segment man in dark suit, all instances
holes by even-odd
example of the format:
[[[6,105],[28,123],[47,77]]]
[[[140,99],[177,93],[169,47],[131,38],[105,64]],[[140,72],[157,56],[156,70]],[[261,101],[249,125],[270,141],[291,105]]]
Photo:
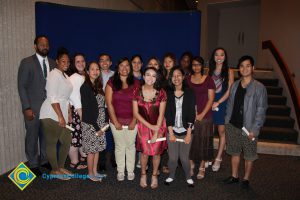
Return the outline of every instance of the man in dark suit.
[[[41,175],[41,171],[39,169],[39,163],[42,167],[51,168],[47,160],[45,148],[45,143],[42,137],[41,126],[39,118],[39,114],[41,106],[46,97],[46,93],[45,88],[47,75],[56,65],[55,61],[47,57],[49,50],[49,42],[47,36],[37,36],[34,41],[34,46],[36,53],[29,57],[23,59],[20,64],[18,72],[18,90],[22,106],[22,110],[24,114],[24,118],[26,131],[25,146],[25,151],[31,170],[37,175]]]

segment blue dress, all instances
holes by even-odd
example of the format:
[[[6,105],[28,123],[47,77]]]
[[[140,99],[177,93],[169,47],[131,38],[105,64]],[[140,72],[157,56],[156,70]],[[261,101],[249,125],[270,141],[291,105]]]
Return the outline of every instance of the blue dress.
[[[216,125],[224,125],[225,123],[225,118],[226,110],[227,100],[226,100],[223,102],[218,106],[219,110],[217,111],[213,111],[213,123]],[[214,102],[216,102],[223,96],[226,91],[223,90],[224,84],[223,78],[222,78],[220,73],[218,74],[217,74],[214,72],[212,76],[212,80],[213,79],[216,86],[216,90]]]

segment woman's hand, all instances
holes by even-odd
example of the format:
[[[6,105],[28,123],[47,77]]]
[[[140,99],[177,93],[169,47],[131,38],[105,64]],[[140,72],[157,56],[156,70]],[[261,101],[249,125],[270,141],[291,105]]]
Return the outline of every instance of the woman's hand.
[[[151,139],[150,143],[155,143],[157,138],[158,138],[158,131],[155,131]]]
[[[59,125],[60,126],[64,128],[66,127],[66,123],[64,117],[58,117],[58,121]]]
[[[122,130],[122,126],[117,120],[114,124],[114,125],[117,131],[118,130]]]
[[[101,136],[105,133],[103,132],[100,130],[96,132],[96,136]]]
[[[214,102],[212,106],[212,110],[216,110],[214,109],[216,108],[221,104],[218,102]]]
[[[174,134],[169,134],[169,138],[170,142],[176,142],[176,138]]]
[[[136,120],[132,120],[128,126],[128,130],[134,130],[134,129],[136,125]]]
[[[204,116],[201,112],[200,115],[199,113],[196,117],[196,120],[201,121],[203,120]]]
[[[151,125],[150,128],[152,131],[157,131],[161,128],[157,125]]]
[[[187,144],[189,144],[191,141],[191,134],[187,134],[184,139],[184,143]]]

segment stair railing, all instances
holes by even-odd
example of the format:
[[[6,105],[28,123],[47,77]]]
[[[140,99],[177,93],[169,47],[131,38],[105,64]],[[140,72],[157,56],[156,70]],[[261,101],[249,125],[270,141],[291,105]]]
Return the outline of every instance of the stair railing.
[[[275,46],[271,40],[267,40],[262,42],[262,49],[269,49],[272,54],[277,62],[282,73],[284,77],[285,81],[287,85],[294,105],[295,113],[296,114],[298,127],[300,128],[300,98],[297,91],[297,88],[294,81],[295,74],[290,71],[287,64],[286,63],[276,47]]]

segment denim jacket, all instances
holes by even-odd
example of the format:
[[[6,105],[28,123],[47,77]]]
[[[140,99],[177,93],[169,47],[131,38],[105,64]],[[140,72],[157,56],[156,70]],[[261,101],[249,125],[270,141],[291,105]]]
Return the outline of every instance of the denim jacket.
[[[264,123],[266,115],[266,111],[268,106],[267,99],[267,92],[265,86],[258,81],[253,79],[252,79],[248,86],[247,85],[244,101],[243,125],[249,132],[253,132],[253,133],[256,138],[259,134],[260,130]],[[241,79],[236,81],[235,81],[230,91],[230,95],[228,99],[225,120],[225,124],[228,124],[231,118],[232,113],[234,104],[234,100],[237,89],[240,83]]]

